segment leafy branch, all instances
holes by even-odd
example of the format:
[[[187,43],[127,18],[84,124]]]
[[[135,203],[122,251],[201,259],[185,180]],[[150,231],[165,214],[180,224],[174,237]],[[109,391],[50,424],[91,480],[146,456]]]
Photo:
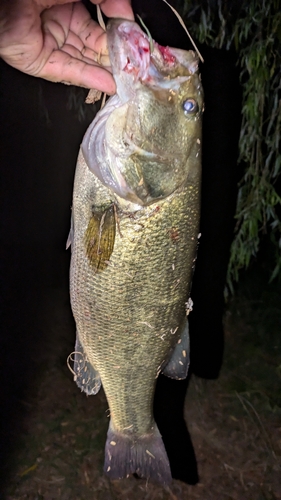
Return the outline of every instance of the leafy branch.
[[[232,247],[227,280],[231,290],[233,290],[233,282],[238,280],[240,269],[248,267],[253,256],[257,256],[262,236],[269,231],[276,248],[275,266],[272,271],[271,280],[281,275],[281,221],[276,210],[281,203],[281,198],[274,187],[281,172],[280,133],[281,127],[281,0],[252,0],[248,1],[228,0],[201,0],[197,1],[185,0],[183,14],[189,28],[199,40],[217,48],[236,49],[241,70],[240,76],[243,89],[242,122],[239,144],[239,162],[243,162],[246,166],[245,174],[239,185],[236,215],[237,222]]]

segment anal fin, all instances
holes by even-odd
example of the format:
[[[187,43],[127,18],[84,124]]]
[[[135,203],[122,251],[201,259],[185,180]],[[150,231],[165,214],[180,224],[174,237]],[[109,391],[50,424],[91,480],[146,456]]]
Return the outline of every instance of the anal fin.
[[[74,379],[78,387],[84,392],[88,395],[93,395],[97,394],[101,386],[101,381],[99,373],[95,369],[92,365],[87,359],[86,355],[77,334],[76,340],[74,358],[74,364],[73,369],[75,374]]]
[[[189,353],[190,351],[189,332],[188,321],[186,317],[181,328],[182,330],[181,336],[173,351],[171,356],[168,362],[163,369],[162,372],[165,376],[175,379],[181,380],[187,377],[190,361],[190,357]]]

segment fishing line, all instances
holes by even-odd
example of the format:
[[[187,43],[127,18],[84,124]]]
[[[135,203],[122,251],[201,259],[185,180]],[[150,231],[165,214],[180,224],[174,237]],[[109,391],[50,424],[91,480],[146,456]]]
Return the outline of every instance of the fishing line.
[[[175,15],[178,19],[181,25],[184,29],[188,36],[190,40],[198,55],[198,56],[202,63],[204,62],[204,60],[200,52],[187,29],[185,24],[181,16],[180,15],[173,6],[169,4],[167,0],[163,0],[171,9]]]

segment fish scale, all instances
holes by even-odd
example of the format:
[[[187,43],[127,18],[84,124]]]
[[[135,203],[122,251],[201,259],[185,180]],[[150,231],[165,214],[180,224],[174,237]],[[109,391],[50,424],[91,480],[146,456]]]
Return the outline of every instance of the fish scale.
[[[105,452],[104,470],[113,480],[133,473],[166,484],[172,479],[164,446],[153,416],[153,402],[156,380],[160,372],[175,378],[185,378],[188,367],[188,329],[186,316],[189,311],[188,302],[197,247],[200,201],[200,189],[201,115],[203,106],[201,85],[196,71],[196,58],[194,53],[165,48],[173,53],[172,80],[167,77],[168,67],[166,61],[160,69],[161,53],[154,56],[158,63],[149,62],[147,84],[143,65],[141,81],[118,67],[123,49],[122,29],[134,31],[134,39],[140,37],[142,47],[148,38],[135,23],[115,19],[108,31],[109,49],[114,75],[117,80],[117,96],[113,97],[98,115],[86,133],[78,159],[74,185],[72,215],[72,253],[70,275],[71,304],[77,327],[77,340],[74,366],[75,378],[79,387],[88,394],[95,394],[102,383],[110,409],[110,422]],[[126,82],[119,101],[118,92],[122,83],[119,72]],[[194,108],[194,113],[185,112],[182,105],[188,100],[187,110]],[[130,85],[138,87],[136,93],[130,94]],[[175,148],[175,137],[180,134],[180,140]],[[130,50],[126,36],[125,53]],[[120,42],[122,50],[115,50]],[[173,90],[172,99],[169,88],[170,84]],[[150,121],[147,111],[154,117]],[[130,52],[130,62],[134,62]]]
[[[137,407],[139,425],[134,430],[141,433],[147,433],[151,425],[153,399],[157,370],[179,339],[179,334],[171,334],[181,323],[186,313],[185,305],[188,295],[192,270],[189,260],[194,260],[196,248],[192,239],[198,232],[197,223],[193,212],[197,210],[199,190],[191,184],[163,201],[143,209],[137,213],[138,221],[119,213],[120,232],[117,231],[113,252],[110,259],[110,265],[101,273],[94,273],[87,258],[83,238],[74,240],[71,283],[76,284],[79,275],[79,296],[76,301],[72,299],[72,308],[79,327],[79,337],[87,353],[89,359],[100,374],[109,405],[115,429],[122,430],[132,424],[131,417],[132,409]],[[78,169],[73,207],[75,230],[84,234],[88,222],[84,214],[88,201],[88,192],[97,192],[101,187],[99,182],[88,169],[81,156],[78,167],[85,171],[81,174],[86,182],[86,190],[80,181],[80,173]],[[169,234],[173,227],[177,228],[179,239],[175,242]],[[148,422],[143,416],[150,415]],[[119,331],[118,343],[115,338]],[[93,324],[96,333],[93,337]],[[86,311],[92,311],[88,317]],[[146,357],[149,351],[151,358]],[[144,374],[139,373],[142,367]],[[78,293],[74,289],[73,296]],[[113,370],[108,370],[109,364]],[[81,214],[80,220],[77,212]],[[95,190],[90,188],[95,185]]]

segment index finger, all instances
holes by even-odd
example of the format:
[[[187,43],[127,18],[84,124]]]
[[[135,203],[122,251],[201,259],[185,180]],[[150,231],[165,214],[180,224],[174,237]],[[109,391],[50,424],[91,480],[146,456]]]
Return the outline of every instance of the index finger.
[[[87,64],[85,61],[74,58],[67,53],[59,50],[54,50],[38,76],[45,78],[51,81],[80,86],[87,88],[94,88],[110,95],[114,94],[116,90],[115,82],[110,72],[96,64]],[[56,71],[59,66],[60,72]]]

